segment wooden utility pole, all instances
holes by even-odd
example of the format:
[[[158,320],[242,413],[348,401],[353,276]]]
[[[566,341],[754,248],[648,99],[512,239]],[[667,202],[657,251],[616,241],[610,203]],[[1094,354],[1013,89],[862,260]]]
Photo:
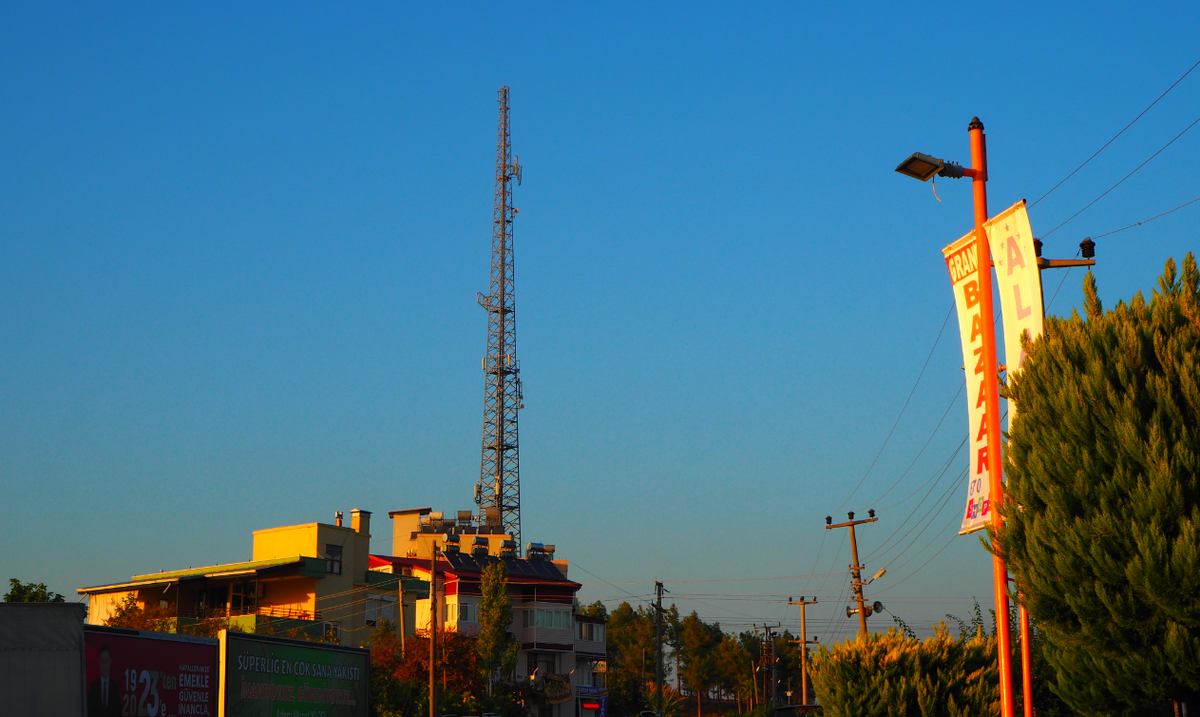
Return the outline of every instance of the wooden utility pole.
[[[429,637],[430,641],[429,656],[429,717],[438,717],[436,673],[436,642],[438,610],[436,585],[437,579],[437,569],[438,547],[435,541],[432,546],[430,561],[430,586],[429,590],[430,608],[430,632]]]
[[[403,575],[398,578],[398,599],[397,603],[398,615],[398,622],[400,634],[400,650],[402,659],[405,657],[406,627],[404,612],[404,590]]]
[[[806,606],[818,604],[815,595],[811,600],[807,600],[802,595],[799,601],[793,601],[789,598],[789,605],[799,605],[801,609],[801,629],[802,633],[801,640],[790,640],[791,643],[801,645],[800,653],[801,659],[801,693],[802,697],[801,704],[808,705],[807,674],[807,649],[809,644],[817,644],[816,635],[812,641],[808,641],[806,626]]]
[[[663,616],[662,599],[665,590],[663,583],[656,581],[655,585],[656,597],[655,609],[656,613],[656,683],[657,696],[656,705],[658,717],[662,717],[663,705],[663,681],[662,668],[663,664],[662,631]]]
[[[848,512],[849,521],[833,525],[831,516],[826,516],[826,529],[831,529],[847,527],[850,535],[853,563],[850,568],[855,599],[858,606],[857,612],[859,617],[860,628],[858,636],[859,641],[865,640],[867,634],[866,619],[868,613],[862,591],[863,583],[861,576],[861,571],[863,567],[859,562],[856,543],[855,526],[878,521],[874,509],[870,509],[868,519],[855,520],[853,511]]]

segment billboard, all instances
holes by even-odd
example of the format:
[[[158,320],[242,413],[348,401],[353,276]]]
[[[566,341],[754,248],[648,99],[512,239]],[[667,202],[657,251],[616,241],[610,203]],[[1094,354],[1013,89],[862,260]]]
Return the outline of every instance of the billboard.
[[[85,626],[85,674],[88,717],[176,717],[217,715],[217,675],[218,643],[216,639],[109,627]]]
[[[245,633],[221,631],[220,693],[221,715],[229,717],[368,717],[369,650]]]

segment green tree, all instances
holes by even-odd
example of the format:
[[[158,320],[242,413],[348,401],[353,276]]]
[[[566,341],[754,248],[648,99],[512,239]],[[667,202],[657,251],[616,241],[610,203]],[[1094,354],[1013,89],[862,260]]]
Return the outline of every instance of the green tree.
[[[724,637],[719,625],[705,623],[694,611],[682,620],[679,628],[680,650],[680,674],[686,686],[696,694],[697,717],[702,716],[702,697],[713,687],[723,681],[719,669],[718,648]]]
[[[1181,278],[1170,259],[1149,304],[1140,293],[1104,313],[1092,273],[1084,279],[1086,317],[1047,318],[1044,336],[1022,343],[1027,356],[1021,371],[1012,377],[1005,393],[1020,407],[1012,423],[1006,455],[1007,495],[1001,510],[1008,525],[992,537],[1018,581],[1027,608],[1044,633],[1047,660],[1058,670],[1055,691],[1073,708],[1086,715],[1132,714],[1139,704],[1163,700],[1194,701],[1200,693],[1200,423],[1200,279],[1193,255],[1186,255]]]
[[[585,616],[602,618],[607,620],[609,613],[602,601],[598,600],[590,604],[586,605],[580,607],[580,614]]]
[[[922,641],[904,637],[892,627],[885,633],[871,633],[864,640],[819,647],[810,665],[811,683],[825,714],[831,717],[986,717],[1000,714],[995,638],[977,633],[971,637],[954,639],[942,622],[935,627],[935,636]]]
[[[508,592],[506,566],[501,562],[484,568],[481,577],[481,589],[482,597],[478,607],[478,619],[480,630],[475,643],[479,666],[486,682],[489,694],[493,694],[493,686],[499,680],[511,675],[516,663],[518,644],[509,637],[513,619],[512,602]]]
[[[61,594],[50,591],[44,583],[23,583],[15,578],[10,578],[10,591],[3,596],[3,602],[13,602],[36,603],[53,602],[58,603],[65,602],[65,597]]]
[[[640,710],[650,708],[650,700],[647,686],[654,680],[655,640],[655,628],[653,610],[641,607],[634,609],[626,602],[620,604],[609,614],[606,630],[607,673],[610,713],[618,715],[635,714]]]

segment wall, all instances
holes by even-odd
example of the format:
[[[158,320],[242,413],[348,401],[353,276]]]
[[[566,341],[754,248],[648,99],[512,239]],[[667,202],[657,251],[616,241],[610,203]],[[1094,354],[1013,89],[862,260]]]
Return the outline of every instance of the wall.
[[[96,593],[88,595],[87,624],[98,625],[103,625],[105,621],[111,617],[117,605],[125,600],[126,596],[135,593],[135,591],[120,591],[107,593]]]

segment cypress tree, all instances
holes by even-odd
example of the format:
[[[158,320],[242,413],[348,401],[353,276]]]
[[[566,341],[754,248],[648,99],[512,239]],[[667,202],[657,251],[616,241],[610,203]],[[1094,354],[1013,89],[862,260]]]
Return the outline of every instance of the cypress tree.
[[[1047,318],[1043,337],[1022,342],[1027,355],[1022,370],[1012,377],[1004,392],[1019,408],[1010,428],[1005,464],[1008,487],[1002,511],[1008,525],[994,537],[1019,583],[1025,605],[1045,633],[1045,656],[1057,671],[1056,692],[1072,707],[1085,715],[1127,715],[1146,703],[1164,700],[1195,702],[1200,689],[1200,484],[1200,279],[1193,254],[1186,255],[1181,277],[1170,259],[1149,304],[1140,293],[1104,313],[1091,272],[1084,279],[1086,317]]]
[[[489,695],[493,693],[495,683],[508,677],[515,666],[517,655],[517,644],[510,639],[510,631],[513,620],[512,601],[508,594],[507,571],[504,562],[484,567],[481,576],[481,600],[478,607],[478,619],[480,630],[475,645],[479,666],[488,689]]]

